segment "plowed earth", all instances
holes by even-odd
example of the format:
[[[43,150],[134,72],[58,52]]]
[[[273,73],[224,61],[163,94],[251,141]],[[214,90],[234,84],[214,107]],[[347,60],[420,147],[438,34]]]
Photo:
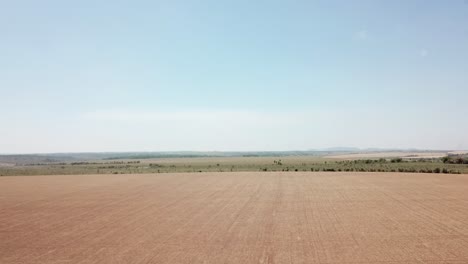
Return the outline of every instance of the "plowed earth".
[[[468,175],[375,173],[237,172],[233,173],[201,173],[179,174],[0,177],[0,263],[386,263],[468,263]]]

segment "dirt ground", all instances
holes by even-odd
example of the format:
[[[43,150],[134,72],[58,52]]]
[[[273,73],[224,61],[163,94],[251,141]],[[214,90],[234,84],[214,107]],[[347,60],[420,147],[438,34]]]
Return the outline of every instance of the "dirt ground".
[[[373,173],[291,172],[227,172],[221,173],[202,173],[139,175],[37,176],[0,177],[0,263],[387,263],[468,263],[468,175]]]
[[[418,159],[423,158],[440,158],[446,156],[451,152],[370,152],[368,153],[360,153],[344,154],[325,156],[325,158],[336,159],[342,159],[349,160],[358,159],[362,159],[369,158],[367,159],[384,158],[393,158],[397,157],[408,158]]]

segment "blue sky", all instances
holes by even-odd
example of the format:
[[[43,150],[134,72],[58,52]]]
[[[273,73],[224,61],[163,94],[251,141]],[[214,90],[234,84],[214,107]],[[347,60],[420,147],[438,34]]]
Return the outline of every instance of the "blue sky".
[[[96,151],[243,150],[295,150],[338,146],[445,149],[468,149],[468,1],[160,1],[20,1],[0,1],[0,153]]]

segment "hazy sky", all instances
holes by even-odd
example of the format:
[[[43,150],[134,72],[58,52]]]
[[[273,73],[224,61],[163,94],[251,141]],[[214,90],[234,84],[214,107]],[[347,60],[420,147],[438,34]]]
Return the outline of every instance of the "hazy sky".
[[[68,1],[14,1],[0,0],[0,153],[102,151],[238,150],[297,150],[338,146],[449,149],[468,149],[468,1],[389,1],[249,1],[245,0],[225,1],[96,1],[92,0]]]

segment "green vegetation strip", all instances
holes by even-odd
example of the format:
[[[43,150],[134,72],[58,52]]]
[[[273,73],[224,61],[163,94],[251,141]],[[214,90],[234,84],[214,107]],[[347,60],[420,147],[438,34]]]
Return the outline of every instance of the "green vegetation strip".
[[[144,161],[126,160],[103,160],[86,162],[54,163],[42,163],[4,167],[0,167],[0,176],[31,175],[60,175],[83,174],[127,174],[150,173],[197,172],[224,172],[247,171],[315,171],[370,172],[394,172],[417,173],[435,173],[468,174],[468,158],[463,156],[452,156],[439,159],[403,159],[399,158],[389,159],[344,160],[333,160],[317,157],[298,157],[226,158],[217,158],[195,159],[189,158],[148,160]]]

